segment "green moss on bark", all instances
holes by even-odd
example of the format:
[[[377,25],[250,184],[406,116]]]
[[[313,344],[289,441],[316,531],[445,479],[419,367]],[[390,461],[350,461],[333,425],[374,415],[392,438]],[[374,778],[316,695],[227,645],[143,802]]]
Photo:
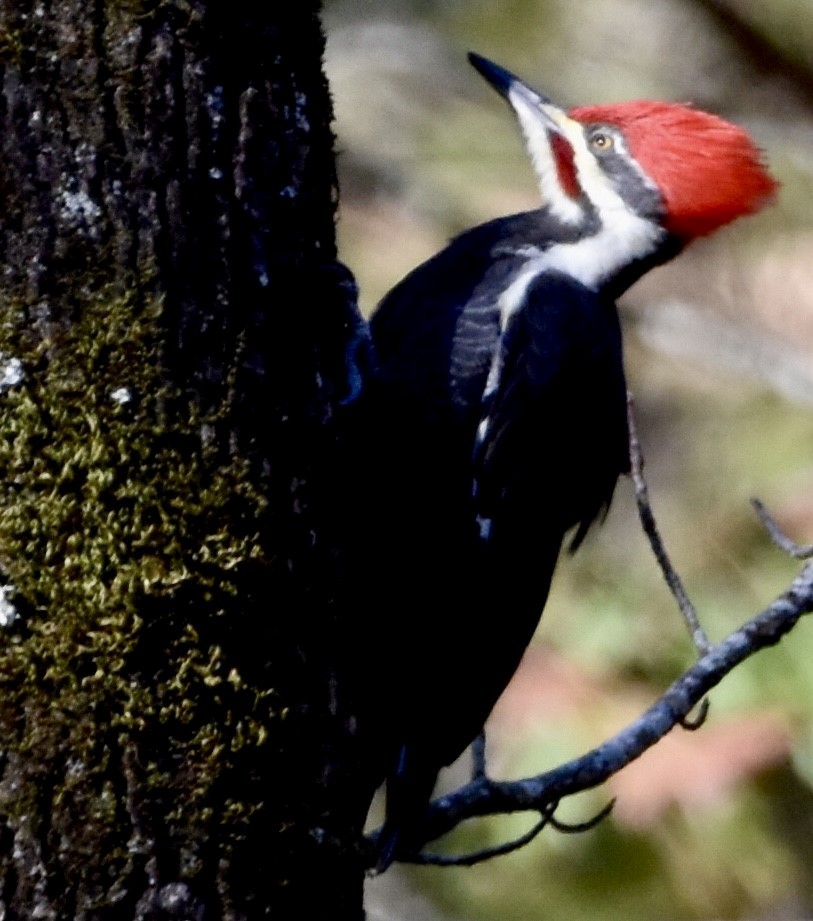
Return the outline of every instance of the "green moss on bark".
[[[274,569],[263,557],[261,533],[267,505],[239,457],[219,458],[204,448],[206,430],[218,420],[198,418],[160,376],[161,305],[138,310],[129,298],[101,294],[68,327],[56,326],[45,340],[26,344],[22,314],[0,329],[0,360],[13,356],[22,360],[24,379],[0,394],[0,567],[22,616],[0,635],[0,723],[5,759],[24,766],[9,773],[15,784],[0,783],[0,811],[7,830],[19,840],[46,840],[59,853],[49,861],[49,887],[63,886],[89,905],[106,901],[134,873],[141,875],[158,822],[164,835],[184,843],[165,870],[175,879],[199,873],[208,831],[216,822],[223,848],[230,849],[259,805],[250,782],[243,802],[219,794],[235,771],[252,775],[273,727],[286,716],[273,691],[263,686],[257,658],[229,647],[233,621],[249,627],[250,585],[257,573]]]

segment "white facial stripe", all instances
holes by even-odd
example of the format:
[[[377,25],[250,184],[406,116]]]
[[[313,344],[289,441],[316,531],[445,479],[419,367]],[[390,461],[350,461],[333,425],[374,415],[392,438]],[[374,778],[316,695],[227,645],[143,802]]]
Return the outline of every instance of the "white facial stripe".
[[[540,116],[540,109],[528,98],[527,93],[513,87],[508,92],[509,100],[515,111],[520,124],[538,181],[543,201],[561,222],[575,224],[581,220],[583,213],[581,206],[562,189],[556,164],[544,120]]]
[[[634,157],[630,154],[626,139],[620,131],[613,132],[613,136],[616,148],[626,159],[631,167],[637,172],[643,184],[656,193],[660,195],[660,191],[657,185],[646,173],[643,168]]]
[[[602,226],[598,232],[575,243],[554,245],[538,258],[539,271],[558,270],[576,279],[589,288],[596,290],[608,279],[637,259],[645,257],[654,251],[665,235],[664,230],[654,223],[632,213],[625,208],[601,213]]]
[[[568,224],[578,224],[584,217],[583,207],[562,189],[548,131],[558,128],[569,142],[574,152],[574,162],[580,187],[597,212],[601,228],[597,234],[577,242],[554,246],[529,261],[529,266],[503,294],[500,302],[504,328],[509,316],[524,298],[525,290],[535,274],[548,268],[562,270],[592,289],[634,259],[646,256],[662,238],[663,230],[631,211],[599,164],[589,148],[584,126],[556,107],[534,99],[525,88],[511,87],[508,95],[520,123],[539,183],[543,201],[558,219]],[[630,158],[646,185],[655,188],[637,164]],[[615,143],[625,152],[624,138],[614,132]],[[547,118],[555,128],[548,129],[545,124]]]
[[[629,210],[626,204],[614,187],[612,182],[601,167],[595,155],[590,151],[585,130],[581,124],[567,117],[562,124],[562,129],[573,147],[575,163],[580,186],[588,198],[602,217],[608,212],[619,209]],[[640,177],[643,184],[657,193],[657,187],[633,158],[629,156],[624,137],[618,132],[613,131],[612,135],[617,152],[623,156]]]
[[[565,132],[573,148],[576,168],[579,182],[584,192],[599,212],[603,214],[605,210],[620,208],[626,209],[624,202],[615,191],[588,146],[584,130],[578,122],[569,120]]]
[[[666,233],[661,227],[632,211],[621,197],[589,148],[585,131],[582,124],[563,116],[557,122],[573,148],[578,180],[584,193],[596,210],[600,224],[599,232],[574,243],[553,245],[538,257],[539,272],[548,269],[558,270],[575,278],[588,287],[595,289],[604,281],[636,259],[645,257],[654,250]],[[614,133],[615,142],[625,151],[623,138]],[[651,181],[640,171],[643,179],[652,187]]]
[[[663,239],[665,232],[660,226],[628,210],[622,203],[621,207],[605,211],[600,216],[602,222],[598,231],[575,242],[557,243],[544,250],[533,247],[527,247],[524,266],[515,279],[502,293],[498,301],[501,330],[505,331],[511,316],[524,304],[528,288],[536,277],[546,271],[558,271],[571,277],[592,290],[597,290],[603,283],[629,264],[652,253]]]

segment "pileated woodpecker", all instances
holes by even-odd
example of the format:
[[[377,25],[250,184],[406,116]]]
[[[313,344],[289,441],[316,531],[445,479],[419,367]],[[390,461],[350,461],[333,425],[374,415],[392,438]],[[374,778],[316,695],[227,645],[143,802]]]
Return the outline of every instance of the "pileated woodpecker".
[[[386,593],[380,613],[383,662],[379,675],[387,780],[387,817],[378,845],[378,869],[419,847],[419,826],[439,769],[454,760],[474,739],[518,664],[539,620],[562,543],[569,531],[572,550],[610,503],[617,479],[629,469],[625,379],[616,298],[649,269],[674,257],[689,242],[762,207],[777,188],[753,142],[742,128],[686,105],[644,101],[563,110],[498,65],[471,53],[472,66],[510,103],[519,121],[542,194],[542,207],[474,227],[403,279],[383,300],[370,322],[379,370],[374,386],[379,442],[380,519],[370,563]]]

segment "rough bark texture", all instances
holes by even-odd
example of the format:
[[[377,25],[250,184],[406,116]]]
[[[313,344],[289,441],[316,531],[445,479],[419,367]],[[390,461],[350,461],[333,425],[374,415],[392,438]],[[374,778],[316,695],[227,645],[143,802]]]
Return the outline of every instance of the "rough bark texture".
[[[335,261],[333,228],[336,188],[317,2],[265,3],[188,0],[0,0],[0,567],[5,585],[0,614],[0,916],[6,919],[229,919],[361,916],[361,863],[355,849],[363,811],[347,676],[353,632],[336,600],[341,572],[334,487],[341,476],[341,401],[355,388],[353,282]]]

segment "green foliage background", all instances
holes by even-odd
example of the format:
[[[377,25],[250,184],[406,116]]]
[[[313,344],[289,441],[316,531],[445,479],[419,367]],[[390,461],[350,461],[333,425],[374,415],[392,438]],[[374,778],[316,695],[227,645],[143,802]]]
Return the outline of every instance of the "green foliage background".
[[[465,50],[477,50],[511,69],[564,105],[654,96],[694,102],[747,125],[764,148],[784,191],[773,209],[692,247],[676,264],[653,273],[623,301],[628,372],[636,398],[653,502],[667,543],[712,639],[722,637],[773,598],[792,579],[797,567],[771,546],[749,507],[749,497],[760,496],[799,541],[813,541],[813,296],[811,292],[813,162],[813,8],[802,0],[775,3],[619,0],[574,4],[564,0],[426,0],[409,3],[333,0],[327,3],[328,70],[335,96],[343,189],[340,252],[358,276],[366,310],[405,272],[467,225],[536,204],[534,185],[511,114],[465,64]],[[424,869],[392,874],[368,887],[370,918],[546,919],[552,921],[655,919],[802,919],[813,913],[813,625],[804,622],[780,647],[744,664],[713,693],[708,725],[665,759],[668,769],[646,768],[634,789],[620,788],[617,815],[588,835],[546,835],[520,852],[470,870]],[[540,650],[595,690],[565,707],[546,706],[543,671],[524,678],[540,691],[531,702],[509,694],[492,727],[492,762],[500,773],[536,772],[589,748],[642,709],[693,658],[690,643],[639,530],[630,485],[622,484],[608,520],[576,557],[563,560],[537,639]],[[458,830],[449,850],[476,848],[522,832],[531,819],[514,817]],[[583,820],[613,793],[604,789],[562,809],[564,818]]]

